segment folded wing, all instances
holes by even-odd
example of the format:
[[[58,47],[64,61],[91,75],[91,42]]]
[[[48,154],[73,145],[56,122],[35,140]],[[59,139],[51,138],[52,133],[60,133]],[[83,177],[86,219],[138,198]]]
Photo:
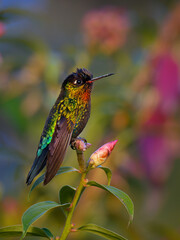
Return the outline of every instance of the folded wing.
[[[44,184],[45,185],[50,182],[50,181],[56,174],[59,169],[60,165],[61,165],[63,160],[68,146],[70,142],[73,130],[74,125],[71,121],[67,120],[63,115],[57,123],[56,126],[51,142],[48,147],[49,149],[47,156],[46,169]]]

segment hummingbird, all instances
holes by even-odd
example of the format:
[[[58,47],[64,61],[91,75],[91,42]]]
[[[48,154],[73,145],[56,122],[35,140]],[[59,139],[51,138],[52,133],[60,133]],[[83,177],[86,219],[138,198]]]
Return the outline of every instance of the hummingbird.
[[[45,123],[36,154],[36,156],[30,171],[29,171],[26,182],[29,186],[33,180],[43,169],[46,165],[46,169],[44,181],[44,185],[48,184],[51,180],[56,174],[60,167],[62,163],[68,146],[71,142],[75,140],[85,127],[87,123],[90,116],[91,106],[91,94],[94,81],[113,75],[113,73],[106,74],[98,77],[93,78],[93,76],[86,68],[80,69],[77,68],[77,71],[72,73],[63,81],[60,93],[54,105],[50,111],[49,115]]]

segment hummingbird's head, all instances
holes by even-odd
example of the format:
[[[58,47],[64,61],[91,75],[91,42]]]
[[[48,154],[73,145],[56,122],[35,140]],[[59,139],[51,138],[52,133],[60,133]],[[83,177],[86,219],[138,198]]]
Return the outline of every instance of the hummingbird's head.
[[[77,71],[69,75],[64,81],[62,85],[62,89],[68,94],[70,98],[77,97],[82,97],[84,96],[87,100],[90,96],[91,90],[92,90],[93,82],[97,80],[114,74],[109,74],[103,75],[99,77],[93,78],[93,75],[86,69],[85,68],[81,69],[82,68],[78,69],[77,67]]]
[[[89,82],[93,77],[93,76],[87,69],[83,68],[84,69],[78,69],[77,67],[77,71],[72,73],[73,74],[68,75],[68,76],[64,81],[62,85],[62,88],[67,89],[69,88],[76,89],[80,88],[81,89],[85,86],[83,85],[89,84],[87,85],[91,84],[91,85],[93,84]]]

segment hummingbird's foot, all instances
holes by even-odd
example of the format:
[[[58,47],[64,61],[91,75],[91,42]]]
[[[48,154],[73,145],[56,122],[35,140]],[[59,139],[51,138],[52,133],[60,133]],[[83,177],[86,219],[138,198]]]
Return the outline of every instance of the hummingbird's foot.
[[[74,150],[84,151],[88,149],[86,148],[88,148],[92,145],[91,144],[86,142],[88,141],[84,138],[78,137],[79,138],[72,139],[71,143],[70,144],[71,148]]]

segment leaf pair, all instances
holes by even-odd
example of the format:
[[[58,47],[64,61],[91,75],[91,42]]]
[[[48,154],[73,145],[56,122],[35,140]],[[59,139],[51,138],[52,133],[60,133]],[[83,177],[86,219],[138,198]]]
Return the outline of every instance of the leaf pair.
[[[56,175],[59,175],[63,173],[75,172],[79,172],[76,168],[70,167],[66,166],[68,167],[61,167],[58,171]],[[44,182],[45,174],[42,174],[33,184],[29,192],[29,198],[31,193],[41,182],[42,184],[43,180]]]
[[[107,239],[116,240],[126,240],[124,237],[102,227],[98,226],[94,224],[88,224],[86,225],[82,226],[76,230],[79,231],[83,231],[90,232],[97,235],[101,236]],[[22,235],[22,230],[23,232],[22,226],[18,225],[17,226],[13,226],[1,228],[0,231],[0,237],[18,237]],[[27,236],[31,236],[44,237],[50,239],[54,238],[53,237],[52,233],[47,229],[43,228],[31,227],[30,226],[27,232]]]
[[[56,175],[59,175],[63,173],[74,172],[79,172],[76,168],[70,167],[66,166],[68,167],[61,167],[58,171]],[[33,184],[29,192],[29,198],[31,193],[40,183],[42,183],[44,180],[45,174],[42,174]],[[110,169],[106,167],[99,166],[97,167],[101,169],[106,173],[108,180],[108,185],[110,185],[112,174],[111,170]]]

